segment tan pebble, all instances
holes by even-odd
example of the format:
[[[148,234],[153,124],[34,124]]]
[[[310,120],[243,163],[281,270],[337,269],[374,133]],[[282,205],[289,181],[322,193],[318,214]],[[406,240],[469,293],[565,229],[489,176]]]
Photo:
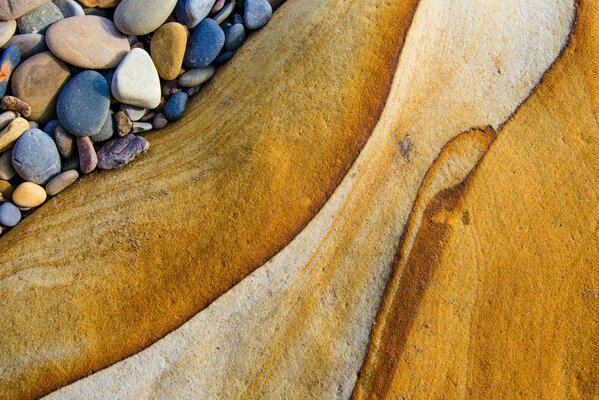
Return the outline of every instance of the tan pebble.
[[[29,122],[23,118],[19,117],[12,121],[9,125],[0,132],[0,152],[11,148],[20,136],[29,129]]]
[[[131,132],[133,126],[132,122],[123,111],[120,111],[115,114],[115,119],[117,127],[117,131],[118,135],[122,137],[125,136]]]
[[[46,191],[49,196],[54,196],[56,195],[75,182],[79,178],[79,173],[75,170],[70,170],[62,173],[50,180],[46,186]]]
[[[79,1],[87,7],[109,8],[114,7],[115,7],[119,4],[120,0],[81,0]]]
[[[13,186],[7,181],[5,180],[0,180],[0,193],[1,197],[5,200],[10,200],[12,197],[14,190]]]
[[[172,22],[161,26],[154,34],[151,39],[150,52],[158,73],[160,77],[166,80],[174,80],[179,74],[184,58],[187,42],[187,29],[183,25],[176,22]]]
[[[1,104],[3,109],[13,111],[18,113],[22,115],[23,117],[28,118],[31,116],[32,112],[31,107],[27,103],[20,99],[16,97],[12,96],[3,96]]]
[[[12,198],[13,202],[19,207],[30,208],[36,207],[44,203],[47,197],[46,191],[41,186],[31,182],[25,182],[21,184],[14,190]]]

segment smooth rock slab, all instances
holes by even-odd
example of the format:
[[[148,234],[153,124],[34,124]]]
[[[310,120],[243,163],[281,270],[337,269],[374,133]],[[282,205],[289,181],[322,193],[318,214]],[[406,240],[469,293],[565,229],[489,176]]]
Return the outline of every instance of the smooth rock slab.
[[[182,66],[187,44],[187,29],[181,24],[175,22],[171,22],[160,27],[152,36],[150,47],[151,49],[150,53],[160,77],[166,80],[174,80],[178,75]]]
[[[12,164],[15,170],[24,180],[39,184],[44,184],[61,171],[61,162],[59,153],[55,143],[46,133],[38,129],[30,129],[19,137],[12,151]]]
[[[28,34],[21,34],[13,36],[2,48],[2,50],[13,44],[17,46],[20,50],[21,60],[24,60],[34,55],[49,49],[48,48],[45,39],[44,35],[36,33],[32,33]]]
[[[138,36],[147,34],[156,30],[165,22],[176,6],[178,0],[122,0],[115,10],[114,17],[114,23],[120,31],[128,35],[134,35]]]
[[[127,37],[118,31],[113,22],[106,18],[98,16],[87,15],[83,16],[68,18],[56,23],[49,28],[46,34],[46,41],[49,48],[57,57],[70,64],[87,69],[107,69],[116,67],[129,51],[130,47]]]
[[[113,139],[102,146],[98,151],[98,168],[106,170],[119,168],[129,163],[138,155],[148,150],[150,145],[148,141],[141,137],[129,133],[127,136],[120,138]]]
[[[158,73],[150,56],[145,50],[135,48],[130,51],[117,68],[114,74],[111,87],[113,96],[120,102],[126,104],[150,109],[154,109],[160,104],[161,98],[161,88]]]
[[[216,58],[223,47],[225,40],[225,34],[218,24],[213,19],[207,18],[201,22],[193,32],[190,38],[184,61],[185,65],[190,68],[204,68],[211,64]]]
[[[38,122],[43,124],[56,116],[56,102],[61,89],[71,76],[68,65],[49,52],[43,52],[33,56],[26,60],[17,67],[13,75],[11,84],[13,94],[30,105],[32,110],[30,118]]]
[[[44,4],[49,2],[51,0],[0,0],[0,20],[4,20],[3,21],[16,19],[20,17],[30,11]]]
[[[21,212],[13,203],[8,202],[0,204],[0,225],[7,227],[14,227],[20,222],[21,218]]]
[[[272,7],[267,0],[245,0],[244,14],[244,18],[245,22],[247,28],[253,30],[258,29],[262,27],[268,23],[272,16]]]
[[[50,25],[64,18],[63,14],[57,6],[53,3],[49,2],[25,14],[17,20],[18,26],[20,33],[39,33],[44,34]]]
[[[110,91],[107,83],[104,77],[99,73],[95,71],[84,71],[69,80],[60,93],[57,104],[57,112],[60,123],[72,134],[76,136],[91,136],[99,133],[104,124],[109,113],[110,99]]]

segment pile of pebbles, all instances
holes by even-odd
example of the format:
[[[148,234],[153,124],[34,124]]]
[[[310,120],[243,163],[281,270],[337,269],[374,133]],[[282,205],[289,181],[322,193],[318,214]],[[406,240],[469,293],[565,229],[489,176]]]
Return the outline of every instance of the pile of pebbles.
[[[87,174],[97,169],[114,169],[124,166],[150,147],[140,133],[160,129],[183,117],[189,97],[199,92],[203,84],[213,76],[216,68],[229,60],[245,40],[247,34],[264,26],[272,17],[272,0],[142,0],[0,0],[0,94],[2,111],[0,115],[0,234],[15,226],[35,209],[76,181],[81,174]]]

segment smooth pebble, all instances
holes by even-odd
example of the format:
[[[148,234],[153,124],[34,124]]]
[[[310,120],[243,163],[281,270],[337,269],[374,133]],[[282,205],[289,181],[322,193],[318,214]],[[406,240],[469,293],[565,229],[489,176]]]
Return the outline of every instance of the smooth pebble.
[[[128,35],[134,35],[139,36],[147,34],[156,30],[163,24],[172,12],[177,4],[177,0],[122,0],[114,12],[114,23],[120,31]]]
[[[49,26],[64,18],[63,14],[55,4],[51,2],[48,2],[32,10],[20,17],[17,22],[20,33],[39,33],[44,34]]]
[[[167,102],[165,106],[164,113],[165,118],[170,122],[173,122],[178,120],[182,117],[187,106],[188,98],[187,93],[183,92],[178,92],[171,96]]]
[[[54,196],[61,192],[76,181],[79,177],[79,173],[75,170],[69,170],[63,172],[55,177],[47,183],[46,188],[46,193],[50,196]]]
[[[245,26],[249,29],[253,30],[258,29],[262,27],[268,23],[272,16],[272,7],[267,0],[245,0],[244,13]]]
[[[80,169],[82,173],[87,174],[92,172],[96,167],[98,163],[98,160],[96,152],[94,148],[93,143],[89,137],[76,137]]]
[[[225,38],[225,34],[218,24],[212,19],[206,17],[193,32],[190,38],[184,61],[185,65],[189,68],[204,68],[211,64],[216,58],[220,52],[224,44]]]
[[[17,225],[21,220],[21,212],[14,204],[9,202],[4,203],[0,204],[0,225],[7,227],[13,227]]]
[[[27,208],[25,209],[36,207],[44,203],[47,198],[47,194],[43,187],[35,183],[29,182],[24,182],[19,185],[15,190],[13,194],[12,199],[15,205],[22,208]]]
[[[24,180],[39,184],[43,184],[60,172],[61,168],[61,161],[59,153],[55,143],[46,133],[38,129],[29,129],[19,137],[12,151],[12,163],[15,170]]]
[[[160,80],[152,59],[146,51],[141,49],[133,49],[126,56],[117,68],[114,74],[112,82],[112,93],[115,98],[122,103],[139,107],[154,109],[159,105],[161,97],[161,91]]]
[[[234,51],[242,45],[245,40],[245,29],[243,25],[239,23],[236,23],[227,30],[225,37],[225,42],[224,46],[225,50],[230,51]]]

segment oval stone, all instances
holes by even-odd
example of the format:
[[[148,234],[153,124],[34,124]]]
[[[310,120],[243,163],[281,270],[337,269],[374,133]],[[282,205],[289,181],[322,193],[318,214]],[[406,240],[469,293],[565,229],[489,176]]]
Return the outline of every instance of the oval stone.
[[[151,56],[160,77],[166,80],[172,80],[177,77],[181,69],[186,48],[187,42],[187,29],[181,24],[175,22],[171,22],[162,26],[156,31],[152,37],[150,46],[151,50]]]
[[[91,69],[106,69],[116,67],[129,51],[130,47],[127,37],[119,32],[114,24],[108,19],[99,16],[88,15],[84,16],[73,17],[62,20],[51,26],[46,33],[46,41],[49,48],[57,57],[66,62],[82,68]]]
[[[19,209],[13,204],[9,202],[4,203],[0,204],[0,225],[8,227],[14,227],[20,222],[21,218],[21,213]]]
[[[13,94],[30,105],[32,110],[31,119],[43,124],[55,117],[56,100],[60,91],[71,75],[67,64],[57,58],[49,52],[42,52],[26,60],[18,66],[13,75],[11,86]]]
[[[214,0],[179,0],[176,9],[176,17],[178,21],[184,24],[191,29],[195,28],[198,24],[208,16],[212,9],[216,1]]]
[[[18,206],[24,208],[31,208],[36,207],[44,203],[47,197],[46,191],[42,187],[37,184],[30,182],[24,182],[18,186],[15,190],[13,194],[13,202]]]
[[[0,20],[4,20],[4,21],[18,18],[30,11],[44,4],[49,2],[51,0],[0,0]]]
[[[110,103],[110,89],[104,77],[99,73],[95,71],[85,71],[78,74],[69,80],[60,93],[57,104],[57,110],[58,118],[63,127],[72,134],[79,137],[95,135],[100,132],[108,116]]]
[[[204,68],[211,64],[217,57],[223,47],[225,39],[225,34],[218,24],[213,19],[205,18],[194,31],[191,36],[186,54],[184,59],[185,65],[189,68]]]
[[[112,93],[115,98],[122,103],[130,105],[152,109],[156,108],[160,104],[161,96],[161,91],[160,80],[152,59],[146,51],[142,49],[136,48],[130,51],[115,71],[112,82]]]
[[[215,71],[215,67],[211,65],[207,67],[199,69],[193,69],[188,71],[183,74],[179,78],[178,82],[181,87],[189,88],[198,86],[204,83],[210,79],[214,75]]]
[[[61,192],[66,188],[75,182],[79,177],[79,173],[75,170],[68,170],[58,175],[48,182],[46,186],[46,193],[50,196],[54,196]]]
[[[242,45],[245,39],[245,29],[243,25],[239,23],[236,23],[227,30],[226,35],[224,47],[226,51],[234,51]]]
[[[4,49],[13,44],[19,48],[21,56],[21,61],[28,58],[43,51],[48,50],[45,39],[44,35],[35,33],[29,34],[21,34],[13,36],[2,48]]]
[[[62,13],[58,7],[53,3],[49,2],[27,13],[18,19],[17,22],[20,33],[39,33],[44,34],[50,25],[64,18]]]
[[[187,105],[188,99],[187,93],[183,92],[178,92],[171,96],[167,102],[165,106],[164,113],[165,118],[169,121],[172,122],[179,120],[183,115]]]
[[[262,28],[271,19],[272,15],[272,7],[267,0],[245,0],[244,14],[244,18],[245,22],[247,28],[252,30]]]
[[[156,30],[165,22],[176,6],[178,0],[122,0],[115,10],[114,17],[115,24],[120,31],[128,35],[134,35],[138,36],[147,34]]]
[[[44,132],[38,129],[30,129],[19,137],[12,151],[12,163],[15,170],[24,180],[40,184],[44,184],[61,171],[61,162],[59,153],[54,141]]]

